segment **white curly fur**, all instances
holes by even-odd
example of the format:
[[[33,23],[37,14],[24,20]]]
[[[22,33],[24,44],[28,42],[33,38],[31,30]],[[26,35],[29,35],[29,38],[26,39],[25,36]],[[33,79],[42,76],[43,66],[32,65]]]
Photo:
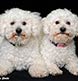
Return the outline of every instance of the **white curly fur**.
[[[41,22],[41,17],[39,17],[39,14],[35,12],[26,11],[16,8],[11,9],[6,11],[4,11],[6,12],[2,14],[0,20],[0,35],[3,39],[1,43],[0,50],[0,76],[7,75],[7,74],[12,72],[14,69],[19,70],[25,69],[25,70],[29,69],[28,70],[31,76],[36,77],[44,77],[48,74],[46,69],[44,61],[43,61],[39,52],[39,46],[40,34],[42,26],[40,20]],[[22,30],[23,36],[22,34],[19,36],[17,35],[16,30],[17,27],[20,27]],[[26,22],[26,25],[23,25],[23,22]],[[15,44],[15,46],[14,46],[11,44]],[[13,36],[11,35],[14,34]],[[11,24],[12,22],[12,26]]]
[[[41,53],[44,59],[47,66],[47,68],[50,74],[54,75],[58,74],[62,74],[64,72],[58,68],[64,67],[71,73],[74,75],[78,75],[78,59],[75,53],[75,47],[73,38],[74,38],[76,34],[76,30],[78,25],[78,20],[77,16],[70,11],[66,9],[58,9],[53,11],[48,15],[48,16],[42,19],[43,27],[44,35],[41,45],[40,50],[41,48]],[[58,47],[56,46],[51,42],[66,44],[66,46],[64,47]],[[61,35],[60,30],[61,27],[65,27],[66,29],[65,33],[68,33],[68,35],[64,34],[62,34]],[[55,34],[59,33],[58,35]],[[57,23],[55,22],[58,21]]]

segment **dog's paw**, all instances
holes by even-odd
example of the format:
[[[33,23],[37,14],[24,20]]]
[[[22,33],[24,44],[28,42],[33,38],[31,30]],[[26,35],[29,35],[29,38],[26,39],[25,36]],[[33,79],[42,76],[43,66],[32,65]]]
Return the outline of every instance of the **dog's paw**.
[[[50,72],[50,74],[54,76],[57,75],[62,75],[63,73],[64,72],[59,69],[52,69]]]
[[[11,66],[7,64],[3,65],[0,65],[0,76],[5,76],[13,71],[14,68]]]
[[[0,65],[0,76],[3,76],[8,74],[7,68],[5,67],[1,67]]]
[[[36,66],[32,65],[34,66],[32,66],[29,68],[29,72],[32,77],[39,77],[40,78],[48,76],[48,72],[46,68],[44,67],[38,66],[40,65]]]
[[[72,62],[72,63],[65,66],[66,69],[72,74],[76,76],[78,76],[78,65]]]
[[[73,75],[78,76],[78,68],[75,68],[70,71]]]
[[[76,72],[74,72],[73,75],[78,76],[78,71]]]

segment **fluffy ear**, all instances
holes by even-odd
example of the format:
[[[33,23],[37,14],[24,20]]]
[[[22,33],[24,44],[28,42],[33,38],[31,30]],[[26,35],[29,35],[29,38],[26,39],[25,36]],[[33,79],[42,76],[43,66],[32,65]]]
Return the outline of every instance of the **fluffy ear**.
[[[5,24],[4,26],[4,20],[2,19],[2,15],[0,15],[0,44],[1,44],[4,38],[4,28]]]
[[[3,37],[4,37],[4,35],[5,23],[4,18],[2,18],[3,14],[0,18],[0,36]]]
[[[42,21],[43,26],[43,30],[44,34],[49,34],[49,30],[50,31],[48,22],[46,18],[43,18]]]
[[[1,27],[0,25],[0,44],[3,42],[4,38],[4,33],[2,32],[4,32],[2,28]]]
[[[33,25],[31,31],[32,29],[32,36],[36,37],[40,35],[42,27],[42,24],[39,22],[38,22]]]
[[[73,29],[75,29],[75,33],[78,38],[78,18],[76,14],[75,16],[75,21],[74,19],[75,26],[74,24],[75,28]]]
[[[78,38],[78,27],[77,25],[76,31],[76,35]]]
[[[41,17],[39,15],[41,14],[37,12],[34,12],[32,13],[33,17],[31,21],[32,27],[31,25],[32,36],[37,37],[38,35],[39,37],[42,29]]]

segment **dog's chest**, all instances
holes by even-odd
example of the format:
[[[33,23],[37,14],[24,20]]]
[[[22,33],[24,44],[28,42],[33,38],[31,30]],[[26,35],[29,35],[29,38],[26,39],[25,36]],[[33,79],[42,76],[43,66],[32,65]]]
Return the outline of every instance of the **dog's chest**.
[[[63,47],[58,47],[54,45],[49,41],[45,39],[43,43],[42,44],[41,48],[41,52],[44,58],[49,60],[51,62],[55,62],[60,65],[63,64],[65,64],[65,62],[67,59],[68,58],[71,56],[73,56],[74,53],[75,55],[75,47],[74,43],[70,44],[69,46]]]
[[[16,54],[17,52],[16,56],[20,58],[24,58],[23,59],[25,58],[25,60],[32,56],[36,54],[38,54],[38,44],[36,42],[34,43],[31,44],[31,43],[26,46],[22,47],[16,47],[15,50]]]
[[[33,61],[33,58],[35,58],[35,56],[39,54],[38,49],[38,45],[35,41],[35,45],[34,43],[30,44],[32,43],[28,44],[28,46],[23,47],[19,48],[15,48],[15,52],[16,52],[15,56],[15,60],[17,64],[15,65],[19,67],[22,65],[24,69],[25,66]]]
[[[20,49],[16,49],[16,53],[17,53],[15,56],[15,66],[17,70],[25,69],[28,68],[30,63],[32,62],[33,56],[34,53],[37,54],[34,52],[35,51],[30,48],[22,48]]]

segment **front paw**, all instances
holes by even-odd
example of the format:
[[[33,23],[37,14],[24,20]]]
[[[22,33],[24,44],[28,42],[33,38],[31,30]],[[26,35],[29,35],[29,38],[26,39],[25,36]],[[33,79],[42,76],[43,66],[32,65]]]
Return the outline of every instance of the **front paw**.
[[[78,68],[75,68],[70,71],[73,75],[78,76]]]
[[[52,69],[50,72],[50,74],[54,76],[58,75],[62,75],[63,73],[64,72],[59,69]]]
[[[7,68],[5,67],[1,67],[0,65],[0,76],[3,76],[8,74]]]
[[[35,78],[39,77],[39,78],[48,76],[48,72],[46,68],[44,67],[39,66],[41,65],[36,66],[38,65],[34,66],[34,65],[29,68],[29,72],[32,77],[37,77]]]
[[[72,74],[76,76],[78,76],[78,65],[77,64],[72,62],[72,63],[66,65],[65,68]]]
[[[11,65],[4,66],[6,65],[2,66],[4,65],[0,65],[0,76],[5,76],[13,71],[13,67],[9,66]]]
[[[58,75],[62,75],[63,73],[63,71],[59,70],[54,70],[49,73],[54,76]]]

